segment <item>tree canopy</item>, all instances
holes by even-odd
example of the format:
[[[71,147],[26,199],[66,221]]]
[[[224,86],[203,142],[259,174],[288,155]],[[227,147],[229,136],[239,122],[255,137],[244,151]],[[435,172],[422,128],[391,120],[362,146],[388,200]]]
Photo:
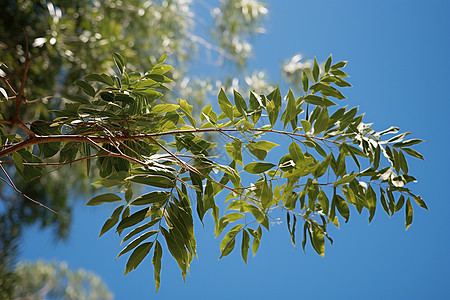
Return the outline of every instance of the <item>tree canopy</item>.
[[[372,130],[371,123],[365,123],[357,107],[350,108],[341,104],[346,99],[340,89],[352,86],[346,80],[345,61],[334,63],[331,56],[320,66],[315,58],[310,69],[303,70],[301,78],[301,95],[296,97],[291,89],[284,96],[278,87],[266,94],[251,92],[246,96],[235,90],[230,94],[221,88],[217,104],[204,106],[197,120],[193,114],[193,106],[185,99],[174,100],[167,96],[174,68],[165,62],[167,55],[163,55],[145,72],[129,69],[124,55],[113,53],[114,74],[92,73],[75,82],[79,91],[64,98],[64,108],[53,110],[54,118],[22,121],[21,108],[30,104],[24,94],[28,67],[31,63],[26,51],[25,68],[19,88],[10,85],[7,77],[3,76],[5,100],[2,105],[10,105],[12,109],[2,114],[0,137],[3,147],[0,152],[3,183],[24,195],[7,174],[12,168],[26,180],[39,180],[63,166],[80,164],[86,176],[106,190],[86,203],[91,206],[114,202],[116,206],[100,231],[100,236],[114,228],[125,245],[117,257],[130,253],[126,262],[125,275],[136,268],[149,255],[154,267],[156,288],[160,286],[161,259],[163,253],[169,253],[177,261],[184,279],[189,270],[190,263],[197,254],[194,226],[194,217],[202,221],[211,212],[217,236],[221,236],[221,257],[227,256],[235,249],[237,239],[243,260],[247,263],[249,248],[255,255],[261,242],[263,231],[268,231],[270,221],[284,218],[294,246],[301,235],[303,250],[308,242],[320,256],[324,256],[326,240],[333,241],[327,232],[327,226],[339,226],[340,221],[350,221],[350,204],[360,213],[367,209],[371,222],[378,207],[389,215],[404,210],[406,230],[413,221],[413,203],[427,210],[424,200],[408,187],[416,179],[410,175],[406,157],[424,158],[411,147],[423,141],[419,139],[406,139],[410,132],[399,133],[399,128],[393,126],[381,131]],[[37,199],[28,199],[42,206],[46,205]]]

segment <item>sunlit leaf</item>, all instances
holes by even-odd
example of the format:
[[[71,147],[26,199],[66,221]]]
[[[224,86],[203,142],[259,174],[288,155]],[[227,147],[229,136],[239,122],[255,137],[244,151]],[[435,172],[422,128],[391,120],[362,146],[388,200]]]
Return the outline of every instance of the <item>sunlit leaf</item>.
[[[150,208],[144,208],[122,219],[118,226],[117,227],[117,231],[120,233],[126,228],[130,227],[140,222],[145,219],[150,211]]]
[[[247,164],[244,168],[245,171],[252,174],[257,174],[265,172],[276,166],[275,164],[262,162],[254,162]]]
[[[248,232],[245,230],[243,230],[242,233],[242,238],[241,249],[242,257],[245,263],[247,263],[247,261],[249,246],[250,238]]]
[[[149,242],[141,245],[135,249],[129,258],[127,262],[125,271],[124,275],[137,268],[137,267],[148,254],[152,247],[153,243],[154,242]]]
[[[154,267],[155,283],[156,290],[155,292],[156,294],[159,289],[160,285],[161,264],[161,260],[163,251],[159,241],[156,241],[155,243],[154,254],[152,259],[152,263]]]
[[[171,193],[167,192],[159,191],[155,191],[139,196],[130,203],[130,205],[147,205],[155,203],[162,204],[166,201],[167,201]]]
[[[145,233],[135,239],[131,242],[120,252],[116,258],[116,259],[123,255],[124,254],[130,251],[136,247],[142,242],[148,238],[154,235],[159,232],[157,230],[153,230]]]
[[[413,219],[413,209],[409,197],[406,203],[405,213],[405,217],[406,231],[412,223]]]
[[[118,221],[121,213],[124,207],[124,205],[122,205],[114,210],[114,211],[109,219],[107,219],[102,228],[100,232],[99,237],[112,228]]]
[[[110,193],[106,193],[106,194],[99,195],[91,199],[86,205],[91,206],[99,205],[105,203],[109,203],[113,202],[122,201],[123,199],[119,196],[115,194]]]

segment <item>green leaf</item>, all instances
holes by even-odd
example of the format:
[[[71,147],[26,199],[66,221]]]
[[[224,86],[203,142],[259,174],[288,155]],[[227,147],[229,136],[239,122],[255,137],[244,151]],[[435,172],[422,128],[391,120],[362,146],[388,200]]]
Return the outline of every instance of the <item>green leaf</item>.
[[[314,226],[313,224],[311,227],[310,233],[312,236],[311,235],[311,240],[313,247],[317,253],[323,257],[324,257],[325,247],[325,245],[323,233],[318,227],[318,225]]]
[[[242,257],[245,263],[247,263],[248,252],[249,248],[250,244],[249,246],[250,238],[248,232],[245,230],[243,230],[242,238],[241,249]]]
[[[385,212],[390,216],[390,213],[388,205],[386,200],[385,193],[380,186],[380,201]]]
[[[284,126],[283,128],[293,120],[295,120],[297,116],[297,112],[296,101],[292,91],[289,89],[287,96],[287,104],[285,110],[283,114],[282,119]]]
[[[366,199],[369,211],[369,225],[372,220],[374,216],[375,215],[377,202],[376,195],[372,187],[370,185],[367,191]]]
[[[349,76],[344,72],[340,70],[336,69],[332,69],[331,68],[330,73],[340,78],[344,78]]]
[[[322,106],[331,106],[336,105],[336,103],[330,100],[325,97],[321,97],[316,95],[314,95],[311,94],[304,97],[305,102],[310,104]]]
[[[158,61],[157,65],[158,64],[160,64],[164,63],[164,62],[168,56],[168,54],[166,53],[162,55]]]
[[[317,62],[316,57],[314,57],[313,72],[312,70],[313,76],[315,81],[318,81],[319,75],[320,69],[319,71],[319,66]]]
[[[94,206],[99,205],[105,203],[109,203],[113,202],[122,201],[123,199],[119,196],[111,193],[107,193],[105,194],[99,195],[91,199],[86,205],[89,206]]]
[[[242,166],[243,166],[242,157],[242,141],[237,139],[234,139],[231,144],[229,143],[228,142],[225,146],[225,148],[229,156],[236,162]]]
[[[118,221],[123,208],[124,208],[124,205],[121,206],[115,209],[111,216],[104,224],[100,232],[99,237],[105,233],[113,227]]]
[[[320,164],[313,173],[313,174],[315,178],[319,178],[324,175],[330,164],[331,158],[332,158],[332,154],[330,153],[322,163],[320,163]]]
[[[151,110],[152,113],[163,114],[167,112],[171,112],[176,110],[180,108],[180,106],[175,104],[165,103],[163,104],[161,104],[153,106]]]
[[[164,204],[168,199],[171,194],[170,192],[158,191],[154,191],[149,193],[141,195],[131,202],[130,205],[147,205],[155,203],[162,204]]]
[[[14,161],[14,164],[16,168],[17,169],[21,172],[23,172],[24,168],[23,162],[24,163],[22,156],[17,152],[13,152],[11,155]]]
[[[292,142],[289,147],[289,153],[293,160],[296,165],[299,166],[303,165],[305,162],[305,158],[303,153],[300,147],[296,142]]]
[[[337,69],[345,67],[347,63],[347,61],[341,61],[343,62],[339,62],[331,66],[331,69]]]
[[[121,243],[122,243],[128,240],[135,235],[145,230],[146,229],[151,227],[157,223],[160,222],[161,218],[157,218],[140,226],[134,229],[127,234],[123,239]]]
[[[286,213],[287,224],[288,230],[290,234],[291,238],[291,241],[295,248],[296,245],[295,242],[296,221],[296,217],[293,213],[294,222],[293,220],[292,230],[290,224],[290,215],[288,211]]]
[[[140,222],[146,218],[151,210],[151,208],[145,208],[143,209],[138,211],[122,219],[118,226],[117,227],[117,232],[121,233],[124,229],[132,226]]]
[[[424,160],[424,158],[420,153],[413,149],[409,148],[402,148],[403,151],[409,155],[420,159],[423,160]]]
[[[160,227],[160,229],[162,233],[165,238],[167,246],[170,252],[176,261],[180,268],[182,272],[183,280],[185,280],[187,268],[187,253],[185,248],[180,246],[177,241],[174,235],[165,229],[164,227]]]
[[[398,155],[400,167],[403,171],[405,175],[406,174],[408,173],[408,167],[406,159],[403,153],[401,152],[403,151],[399,151]]]
[[[391,138],[386,142],[388,143],[392,143],[402,141],[407,135],[411,134],[410,132],[407,132],[400,134]]]
[[[318,200],[320,204],[324,214],[327,215],[328,215],[329,209],[329,200],[326,195],[324,191],[322,190],[321,190],[318,196]]]
[[[179,105],[182,110],[189,121],[192,125],[194,127],[196,127],[196,122],[192,115],[193,106],[188,104],[188,103],[186,100],[178,99]]]
[[[305,133],[309,131],[311,128],[311,123],[309,121],[305,120],[300,120],[301,123],[304,131]]]
[[[89,81],[94,81],[104,83],[110,86],[113,86],[114,84],[114,83],[113,79],[109,76],[105,74],[90,74],[85,76],[84,75],[84,80]]]
[[[159,290],[160,284],[161,265],[162,251],[163,253],[162,248],[159,242],[157,240],[155,243],[154,254],[152,259],[152,263],[154,267],[155,283],[156,290],[155,293]]]
[[[271,126],[272,127],[274,126],[277,120],[279,113],[281,109],[281,94],[279,88],[277,84],[277,88],[268,95],[267,97],[269,100],[266,106],[266,108]]]
[[[340,100],[347,98],[340,92],[340,91],[333,87],[325,84],[321,82],[318,82],[311,86],[310,88],[313,92],[314,93],[320,92],[323,96],[328,96],[336,98]]]
[[[422,196],[417,195],[417,196],[409,192],[408,193],[409,195],[414,198],[414,199],[419,206],[427,210],[428,212],[428,208],[425,202],[421,197]]]
[[[401,195],[399,198],[399,199],[395,207],[395,212],[397,212],[401,210],[405,202],[405,198],[404,195]]]
[[[404,230],[407,230],[412,223],[413,219],[413,209],[409,197],[406,203],[405,214],[405,219],[406,229]]]
[[[302,76],[302,83],[303,91],[306,93],[308,90],[309,89],[308,84],[308,78],[306,73],[303,69]]]
[[[304,222],[303,231],[302,247],[304,252],[305,252],[305,250],[307,239],[307,235],[309,226],[309,222]]]
[[[234,248],[235,244],[235,237],[240,231],[244,225],[243,224],[240,224],[236,225],[226,234],[222,240],[220,247],[221,255],[219,259],[231,253]]]
[[[158,64],[154,66],[151,71],[150,74],[153,74],[162,75],[173,69],[174,68],[170,65],[164,65]]]
[[[93,97],[95,97],[96,92],[95,91],[95,90],[91,85],[84,81],[78,80],[74,82],[76,83],[75,84],[82,88],[86,93],[87,94]]]
[[[255,124],[256,124],[260,118],[262,111],[262,104],[259,96],[252,91],[250,92],[249,107],[250,107],[249,114],[254,125]]]
[[[347,223],[349,219],[350,215],[350,213],[348,205],[344,198],[339,195],[335,195],[335,203],[336,207],[341,215],[346,221],[345,222]]]
[[[257,230],[256,230],[249,228],[248,227],[248,232],[253,236],[253,240],[252,247],[253,256],[255,255],[259,247],[261,240],[262,234],[262,230],[260,226],[259,226]]]
[[[154,235],[159,231],[157,230],[151,230],[153,231],[149,231],[141,235],[128,244],[118,255],[116,258],[116,259],[123,255],[124,254],[130,251],[136,247],[142,242],[148,238]]]
[[[218,97],[219,106],[221,110],[230,120],[231,121],[233,121],[233,107],[231,103],[228,99],[224,90],[221,87]]]
[[[247,109],[247,105],[243,97],[235,90],[234,91],[234,99],[236,106],[237,110],[244,116],[246,117],[248,108]]]
[[[392,146],[397,148],[399,147],[402,148],[404,147],[407,147],[424,142],[424,140],[416,139],[412,139],[410,140],[404,141],[396,143]]]
[[[233,250],[235,246],[235,236],[234,236],[230,239],[229,239],[221,253],[221,256],[218,258],[220,259],[230,254]]]
[[[271,204],[273,200],[273,192],[271,184],[269,185],[267,179],[263,180],[261,188],[261,203],[264,209],[268,208]]]
[[[325,64],[324,68],[326,74],[330,69],[331,64],[332,60],[332,54],[330,54],[330,55],[325,63]]]
[[[123,57],[118,53],[113,53],[113,59],[118,70],[121,76],[125,71],[125,61]]]
[[[165,188],[173,188],[175,184],[175,181],[171,179],[166,176],[160,175],[146,175],[138,174],[140,175],[135,175],[127,178],[124,180],[129,180],[136,183],[143,184],[156,187]]]
[[[266,141],[260,141],[256,142],[251,142],[251,143],[247,145],[247,147],[251,153],[261,160],[264,160],[267,155],[267,152],[271,150],[273,147],[280,146],[277,144],[272,142]]]
[[[236,221],[244,217],[244,215],[240,213],[232,213],[225,215],[220,219],[217,226],[215,232],[217,238],[222,232],[228,224]]]
[[[124,275],[137,268],[137,267],[148,254],[152,247],[153,243],[154,242],[148,242],[143,244],[136,248],[130,256],[127,262],[125,271]]]
[[[248,164],[244,167],[244,169],[245,171],[252,174],[256,174],[263,173],[267,171],[276,166],[275,164],[263,162],[253,162]]]
[[[341,185],[343,185],[350,182],[351,181],[358,175],[357,173],[355,174],[351,173],[351,174],[346,175],[339,180],[334,183],[334,185],[335,187]]]

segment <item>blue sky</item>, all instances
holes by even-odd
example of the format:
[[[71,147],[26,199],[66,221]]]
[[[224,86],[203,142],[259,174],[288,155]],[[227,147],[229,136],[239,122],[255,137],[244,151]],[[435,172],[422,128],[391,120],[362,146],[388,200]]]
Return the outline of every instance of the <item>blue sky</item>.
[[[425,156],[425,162],[410,159],[410,172],[420,180],[412,188],[426,200],[431,212],[415,207],[414,224],[405,232],[403,211],[390,219],[382,210],[378,210],[372,223],[368,225],[366,212],[361,216],[352,208],[350,223],[342,224],[340,230],[332,229],[331,234],[335,241],[334,245],[327,244],[325,258],[320,258],[309,245],[306,253],[293,247],[285,224],[272,226],[270,232],[265,231],[259,253],[245,265],[238,251],[218,262],[220,239],[214,239],[211,219],[206,223],[205,228],[197,227],[199,259],[192,262],[191,271],[184,285],[177,265],[166,252],[163,258],[162,283],[159,293],[154,296],[153,270],[149,258],[136,270],[123,277],[125,259],[114,260],[120,248],[118,238],[110,233],[97,240],[99,230],[111,212],[111,207],[86,207],[79,205],[75,210],[71,236],[66,244],[53,244],[51,233],[32,228],[27,231],[23,240],[21,258],[32,260],[40,258],[66,260],[72,268],[84,268],[94,271],[102,277],[118,299],[175,299],[179,297],[190,299],[264,299],[288,297],[322,299],[441,299],[450,293],[448,282],[450,275],[450,242],[447,222],[450,205],[447,187],[449,183],[449,124],[450,100],[446,90],[448,83],[450,32],[450,1],[267,1],[270,13],[266,24],[267,33],[255,39],[255,56],[249,67],[265,70],[273,81],[280,81],[280,63],[299,52],[310,58],[315,56],[323,62],[331,52],[335,60],[349,60],[346,70],[354,87],[345,91],[347,105],[360,107],[360,112],[366,112],[365,122],[375,122],[374,128],[379,130],[395,125],[425,141],[416,148]]]

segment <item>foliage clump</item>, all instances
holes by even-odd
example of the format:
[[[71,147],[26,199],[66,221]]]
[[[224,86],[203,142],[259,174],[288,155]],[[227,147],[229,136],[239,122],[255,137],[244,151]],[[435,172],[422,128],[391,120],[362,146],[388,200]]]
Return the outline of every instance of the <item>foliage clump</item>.
[[[370,223],[379,206],[390,216],[404,208],[406,229],[412,224],[414,202],[427,210],[426,203],[407,186],[416,179],[409,173],[406,155],[424,159],[412,146],[422,142],[418,139],[404,140],[409,132],[399,134],[396,126],[377,132],[358,115],[358,109],[339,105],[346,98],[339,89],[352,86],[344,79],[348,76],[343,70],[347,62],[332,63],[331,55],[321,68],[316,61],[301,77],[302,96],[296,97],[290,89],[284,98],[278,87],[266,95],[250,92],[247,100],[236,90],[229,96],[222,88],[218,96],[218,105],[207,105],[201,109],[200,120],[193,116],[193,106],[183,98],[171,103],[165,100],[172,67],[165,63],[167,55],[163,55],[146,73],[129,72],[124,57],[114,53],[115,75],[91,74],[76,82],[80,92],[66,98],[65,109],[53,111],[55,118],[49,121],[35,120],[29,125],[21,121],[20,107],[28,103],[23,94],[26,72],[20,90],[16,92],[3,77],[15,108],[11,114],[2,116],[0,136],[3,146],[0,155],[4,160],[0,166],[6,178],[4,182],[20,193],[10,178],[4,164],[14,164],[15,169],[27,180],[39,178],[64,165],[81,164],[87,177],[99,177],[95,184],[112,190],[91,199],[87,204],[91,206],[114,202],[116,206],[100,232],[100,236],[115,227],[123,242],[128,243],[117,256],[131,252],[126,265],[125,274],[135,269],[153,249],[156,288],[159,289],[162,253],[167,249],[178,263],[184,279],[193,258],[197,255],[194,222],[195,214],[202,223],[207,212],[211,211],[217,236],[223,235],[220,247],[222,257],[229,255],[235,248],[237,239],[241,238],[241,254],[246,263],[251,242],[253,255],[261,243],[263,228],[269,230],[270,220],[280,212],[284,214],[292,242],[296,246],[297,228],[301,228],[303,250],[308,241],[319,255],[324,256],[326,239],[333,243],[326,228],[331,224],[339,227],[339,220],[350,221],[350,204],[360,213],[367,209]],[[20,128],[22,134],[9,133],[13,127]],[[270,152],[276,152],[280,159],[274,161]],[[137,186],[146,187],[145,193],[138,192]],[[46,204],[30,198],[41,206]]]

